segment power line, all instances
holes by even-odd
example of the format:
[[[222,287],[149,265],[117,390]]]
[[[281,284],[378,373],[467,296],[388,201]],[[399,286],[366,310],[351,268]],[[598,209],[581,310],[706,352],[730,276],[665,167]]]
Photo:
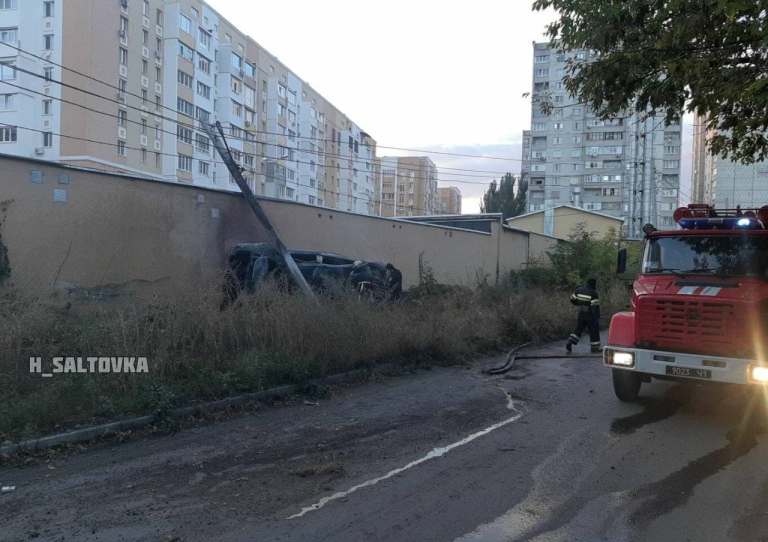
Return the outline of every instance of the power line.
[[[298,182],[299,181],[287,181],[287,184],[315,189],[322,192],[350,198],[363,200],[375,204],[379,204],[414,211],[428,212],[428,210],[423,208],[414,206],[387,202],[386,200],[373,198],[369,196],[365,195],[356,196],[349,194]],[[118,144],[43,130],[5,123],[0,123],[0,126],[5,126],[37,133],[48,133],[55,136],[67,139],[82,141],[115,148],[121,148]],[[122,148],[128,150],[145,151],[157,155],[177,158],[182,155],[151,150],[141,147],[135,147],[126,145]],[[212,158],[208,160],[192,159],[198,161],[218,165],[226,165],[223,161]],[[116,174],[116,171],[99,170],[108,173]],[[151,180],[157,180],[150,177],[145,177]],[[259,155],[253,155],[257,157],[262,157]]]
[[[149,115],[149,111],[122,102],[79,87],[38,74],[28,70],[5,63],[4,65],[11,66],[14,70],[42,79],[47,82],[57,84],[115,104],[119,107],[134,110]],[[346,156],[318,150],[301,149],[297,151],[324,157],[329,157],[339,160],[346,160],[351,162],[368,163],[376,160],[375,157],[365,158]],[[203,132],[193,124],[189,124],[177,119],[173,119],[155,112],[153,116],[180,126],[198,133]],[[290,148],[276,143],[231,136],[231,139],[248,143],[254,143],[286,149]],[[435,167],[437,171],[447,169],[465,172],[492,173],[500,175],[506,174],[506,172],[496,172],[485,170],[475,170],[463,168]],[[493,179],[497,175],[474,175],[467,173],[442,172],[446,175],[453,175],[463,177],[474,177],[488,179]],[[407,171],[421,172],[421,169],[398,166],[398,168]],[[298,137],[274,132],[268,132],[269,134],[292,138]],[[172,111],[176,114],[184,114],[163,105],[161,107]],[[19,88],[32,92],[40,93],[28,88],[17,86]],[[72,105],[79,105],[69,101],[61,100]],[[49,98],[60,99],[53,96],[45,95]],[[253,130],[258,133],[267,133],[257,130]],[[463,182],[446,180],[445,182]],[[144,97],[138,97],[144,102]],[[91,112],[98,112],[90,108]]]
[[[292,185],[316,189],[328,193],[355,199],[360,199],[373,204],[379,204],[390,207],[395,207],[399,210],[403,209],[413,211],[429,212],[426,209],[412,205],[407,205],[390,202],[382,199],[372,198],[368,196],[353,196],[348,194],[327,189],[320,189],[314,186],[297,182],[291,182]],[[0,123],[0,125],[40,133],[50,133],[54,136],[70,139],[88,142],[111,147],[119,147],[119,145],[113,143],[74,136],[11,124]],[[158,152],[138,147],[134,147],[126,145],[124,149],[129,150],[145,151],[164,156],[178,158],[180,154]],[[82,169],[92,169],[102,173],[120,176],[121,172],[108,170],[93,166],[88,166]],[[584,213],[595,212],[587,209],[580,211],[568,211],[557,216],[563,216],[580,215]],[[220,165],[226,165],[222,161],[213,158],[209,161],[204,162]],[[159,181],[147,176],[143,176],[144,180]],[[45,161],[57,166],[61,166],[61,164],[53,161]],[[388,218],[408,218],[408,216],[394,216]],[[284,200],[288,202],[294,202],[294,200]],[[222,190],[222,192],[233,192],[226,190]],[[325,208],[318,205],[314,205],[320,208]],[[428,215],[437,217],[441,215]]]
[[[52,99],[78,107],[103,116],[116,119],[119,121],[133,124],[144,127],[141,122],[127,118],[122,118],[118,115],[98,110],[85,105],[23,87],[19,85],[5,81],[0,81],[0,83],[42,96],[48,99]],[[293,160],[255,153],[248,153],[238,150],[236,151],[247,156],[257,156],[275,160],[283,160],[294,163],[318,167],[328,170],[362,172],[354,168],[316,164],[310,161]],[[433,179],[438,182],[457,184],[472,184],[486,186],[491,183],[476,181],[471,181],[456,179]],[[152,130],[179,138],[179,134],[176,132],[167,131],[156,126]]]
[[[130,95],[143,100],[142,96],[123,89],[97,78],[40,56],[35,54],[20,47],[6,43],[1,44],[33,57],[104,85],[125,94]],[[411,152],[423,154],[429,154],[486,159],[521,162],[521,158],[497,157],[491,156],[426,150],[382,145],[377,143],[376,146],[378,148]],[[296,138],[307,140],[320,141],[328,143],[337,144],[338,142],[332,139],[297,135]],[[255,132],[267,135],[286,136],[283,133],[255,130]],[[161,104],[160,107],[178,114],[178,111],[169,107]],[[42,77],[44,76],[16,68],[37,77]],[[117,101],[96,94],[97,96],[109,101]],[[164,119],[175,122],[181,122],[174,119]],[[64,84],[58,81],[49,80],[47,81]],[[502,174],[507,172],[487,172]],[[193,125],[188,125],[189,128],[195,129]],[[79,90],[79,87],[67,85]],[[448,169],[462,169],[460,168],[445,168]],[[121,102],[116,102],[122,105],[126,105]],[[89,90],[84,92],[91,93]]]

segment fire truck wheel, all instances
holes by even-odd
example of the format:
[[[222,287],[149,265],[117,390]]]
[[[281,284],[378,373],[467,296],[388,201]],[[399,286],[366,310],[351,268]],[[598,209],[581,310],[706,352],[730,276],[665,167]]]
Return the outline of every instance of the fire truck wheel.
[[[612,376],[614,392],[618,399],[624,402],[633,402],[637,400],[642,381],[640,375],[632,371],[613,369]]]

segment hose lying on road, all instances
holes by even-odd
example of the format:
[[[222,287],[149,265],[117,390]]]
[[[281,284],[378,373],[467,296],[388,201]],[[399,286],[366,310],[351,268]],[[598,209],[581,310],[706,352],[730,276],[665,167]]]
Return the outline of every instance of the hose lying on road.
[[[518,355],[521,350],[533,344],[528,342],[514,348],[510,351],[504,364],[500,366],[481,370],[483,374],[496,375],[504,374],[514,368],[515,361],[521,359],[592,359],[602,357],[602,353],[580,354],[551,354],[529,355]]]

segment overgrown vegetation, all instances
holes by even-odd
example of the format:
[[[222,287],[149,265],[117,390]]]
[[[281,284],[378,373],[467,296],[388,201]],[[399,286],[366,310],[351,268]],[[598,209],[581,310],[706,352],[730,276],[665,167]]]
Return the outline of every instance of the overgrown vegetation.
[[[317,377],[385,361],[452,363],[522,341],[558,339],[566,335],[574,321],[567,299],[575,275],[566,269],[586,257],[613,270],[609,246],[588,237],[569,248],[560,248],[552,255],[553,269],[536,267],[507,277],[496,286],[484,279],[475,288],[440,285],[426,263],[422,263],[422,285],[412,289],[396,304],[372,304],[350,295],[324,299],[318,307],[301,297],[268,286],[222,310],[219,288],[189,291],[162,302],[126,305],[103,305],[56,308],[47,300],[31,298],[11,290],[0,291],[0,387],[0,440],[28,436],[79,423],[87,423],[129,415],[166,412],[173,407],[289,383],[301,383]],[[28,373],[29,356],[100,356],[148,356],[150,374],[62,374],[46,379]],[[625,292],[613,293],[607,304],[617,306],[624,303]],[[577,274],[588,271],[578,266]]]

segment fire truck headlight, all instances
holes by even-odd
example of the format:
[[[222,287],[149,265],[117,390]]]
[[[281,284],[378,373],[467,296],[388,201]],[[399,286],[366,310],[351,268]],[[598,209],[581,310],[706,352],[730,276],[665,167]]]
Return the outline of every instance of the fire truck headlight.
[[[618,352],[613,352],[612,359],[612,364],[615,365],[625,367],[630,367],[634,366],[634,354],[627,352]],[[768,378],[768,373],[766,375]]]
[[[758,383],[768,383],[768,367],[758,366],[752,366],[750,369],[750,376],[752,381]]]
[[[751,222],[749,218],[740,218],[737,222],[737,226],[742,227],[746,227],[750,226]]]

